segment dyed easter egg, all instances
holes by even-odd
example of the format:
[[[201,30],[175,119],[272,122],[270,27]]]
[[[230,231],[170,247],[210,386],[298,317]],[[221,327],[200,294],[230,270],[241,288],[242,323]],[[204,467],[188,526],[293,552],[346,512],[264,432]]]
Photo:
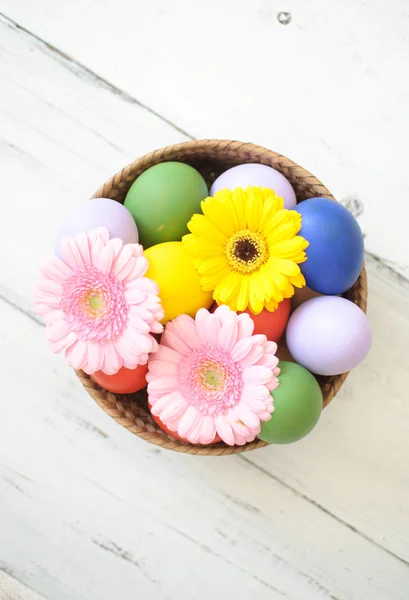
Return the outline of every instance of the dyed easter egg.
[[[268,443],[279,444],[285,444],[295,442],[306,436],[315,426],[319,420],[322,409],[322,394],[319,384],[310,372],[298,364],[290,362],[282,361],[279,365],[281,370],[278,377],[279,385],[271,394],[274,399],[274,410],[270,421],[261,423],[261,431],[258,438]]]
[[[191,443],[190,441],[185,438],[180,437],[177,432],[178,431],[173,431],[168,428],[161,420],[158,416],[154,415],[151,411],[151,415],[156,424],[165,432],[172,437],[180,441],[182,441],[187,443]],[[214,440],[209,444],[213,444],[221,441],[221,438],[216,433]],[[150,412],[151,410],[151,406],[149,402],[148,404]]]
[[[73,237],[77,234],[82,232],[86,233],[91,230],[102,226],[107,228],[111,238],[119,238],[125,243],[138,243],[138,231],[134,219],[128,210],[120,203],[107,198],[97,198],[83,203],[72,212],[62,223],[57,237],[55,249],[56,255],[60,257],[60,244],[63,237]]]
[[[372,341],[372,332],[367,316],[358,306],[346,299],[334,296],[322,296],[307,301],[297,308],[291,316],[287,325],[286,338],[288,348],[294,360],[314,373],[327,376],[340,374],[348,371],[357,366],[366,356],[370,349]]]
[[[359,276],[364,261],[364,244],[361,230],[354,216],[342,205],[327,198],[311,198],[300,203],[295,209],[302,215],[302,225],[299,234],[308,241],[309,245],[306,250],[307,260],[299,266],[306,279],[307,286],[320,293],[331,295],[341,294],[351,288]]]
[[[254,323],[254,335],[259,334],[265,334],[270,341],[278,342],[284,333],[290,315],[291,305],[290,299],[285,299],[279,303],[277,308],[275,311],[271,312],[265,309],[259,314],[255,315],[248,310],[244,311],[251,317]]]
[[[143,253],[149,262],[149,268],[145,276],[157,282],[159,289],[159,294],[165,314],[164,319],[160,322],[164,324],[168,321],[173,319],[180,314],[188,314],[193,318],[200,307],[209,308],[213,301],[211,292],[206,292],[201,289],[199,276],[193,265],[191,257],[187,252],[182,242],[167,242],[150,247]]]
[[[284,199],[284,207],[288,209],[293,209],[297,204],[295,192],[289,181],[278,171],[271,167],[265,165],[254,163],[250,163],[232,167],[220,175],[214,182],[210,190],[210,195],[213,196],[218,191],[227,188],[233,190],[238,187],[245,189],[249,186],[254,186],[268,188],[274,190],[276,194]]]
[[[101,387],[110,392],[121,394],[130,394],[138,391],[142,389],[147,385],[146,376],[148,369],[148,364],[144,365],[140,365],[135,369],[131,370],[127,368],[123,367],[114,375],[108,375],[101,371],[92,374],[91,379]]]
[[[165,162],[156,165],[146,170],[136,179],[129,190],[125,199],[125,206],[132,214],[138,227],[140,242],[145,249],[159,243],[181,239],[184,234],[188,233],[187,224],[194,213],[200,212],[200,202],[208,196],[207,185],[199,172],[189,165],[177,162]]]

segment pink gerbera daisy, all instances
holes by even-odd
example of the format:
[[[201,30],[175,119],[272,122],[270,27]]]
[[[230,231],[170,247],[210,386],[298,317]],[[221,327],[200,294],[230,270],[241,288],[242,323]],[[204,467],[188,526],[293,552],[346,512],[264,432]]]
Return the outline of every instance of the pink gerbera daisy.
[[[271,393],[278,385],[278,359],[275,355],[278,345],[267,340],[266,335],[253,335],[254,324],[248,313],[238,315],[226,306],[219,306],[213,314],[204,309],[198,311],[195,319],[183,314],[166,325],[158,350],[150,357],[147,376],[149,401],[152,413],[171,431],[193,443],[212,443],[217,433],[227,445],[241,445],[254,440],[261,428],[260,421],[269,421],[274,408]]]
[[[156,350],[158,345],[151,333],[161,333],[164,327],[158,322],[165,316],[158,295],[158,286],[151,280],[143,277],[148,267],[148,261],[143,255],[143,247],[138,244],[125,244],[119,239],[109,239],[108,229],[101,227],[86,234],[82,233],[73,238],[63,238],[61,245],[61,260],[55,256],[47,260],[41,269],[41,278],[34,293],[36,312],[45,319],[47,339],[51,342],[54,352],[64,351],[68,364],[76,369],[82,369],[90,375],[100,370],[109,375],[114,374],[123,366],[133,370],[139,364],[146,364],[149,353]]]

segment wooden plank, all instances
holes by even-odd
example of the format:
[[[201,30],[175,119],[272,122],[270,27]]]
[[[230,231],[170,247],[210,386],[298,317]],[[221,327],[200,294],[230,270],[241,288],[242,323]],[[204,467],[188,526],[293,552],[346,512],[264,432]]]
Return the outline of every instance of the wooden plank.
[[[239,600],[255,593],[267,598],[404,599],[409,581],[404,544],[409,519],[403,500],[407,495],[408,417],[403,386],[408,371],[403,356],[409,328],[405,308],[409,292],[406,284],[392,281],[371,262],[370,267],[372,317],[376,334],[375,349],[365,366],[356,372],[335,403],[326,411],[316,432],[301,444],[223,459],[192,458],[159,451],[128,434],[102,413],[83,392],[61,358],[52,356],[37,322],[27,319],[31,287],[40,257],[52,247],[57,223],[70,206],[89,194],[114,171],[133,158],[133,140],[142,151],[179,140],[182,134],[100,84],[28,35],[0,24],[0,76],[3,93],[0,98],[0,163],[3,169],[4,218],[0,222],[0,284],[8,305],[2,302],[1,372],[4,400],[0,409],[0,508],[3,515],[0,567],[14,570],[17,577],[49,597],[90,599],[133,598],[135,590],[162,598],[218,595],[221,589],[233,591]],[[107,122],[112,125],[106,141],[99,138]]]
[[[401,273],[409,277],[409,243],[406,233],[409,208],[404,199],[408,194],[405,141],[409,135],[409,77],[406,65],[409,52],[409,23],[406,0],[395,0],[392,10],[386,10],[384,0],[314,1],[293,0],[286,8],[281,0],[223,0],[209,0],[198,14],[195,4],[185,0],[170,3],[166,0],[141,1],[102,0],[96,8],[94,0],[72,0],[62,5],[51,0],[0,0],[0,9],[8,16],[168,118],[196,137],[219,137],[254,141],[281,152],[321,177],[338,199],[358,199],[364,210],[359,220],[366,234],[368,250],[385,260]],[[285,27],[278,22],[277,14],[290,6],[292,21]]]
[[[2,187],[2,217],[0,221],[0,254],[3,258],[0,262],[0,294],[28,310],[30,302],[30,293],[35,280],[39,257],[53,252],[55,237],[60,221],[73,207],[91,196],[94,191],[112,175],[137,157],[158,147],[187,139],[180,132],[128,98],[116,94],[112,89],[23,32],[11,26],[3,19],[0,23],[0,75],[1,83],[0,106],[0,147]]]
[[[10,575],[0,570],[0,600],[44,600],[46,599],[35,592],[19,582]]]
[[[344,599],[407,600],[408,566],[304,498],[240,457],[214,458],[183,456],[151,446],[122,429],[93,403],[60,358],[51,357],[40,326],[4,303],[1,307],[4,323],[0,350],[3,402],[0,407],[0,451],[1,511],[3,515],[0,565],[12,567],[17,577],[49,598],[94,600],[133,599],[137,589],[140,596],[172,598],[218,597],[222,590],[231,590],[239,600],[247,600],[251,594],[263,598]],[[280,461],[275,448],[269,448],[258,458],[267,468]],[[35,352],[21,351],[25,346],[15,337],[21,330]],[[393,506],[388,506],[388,515],[395,511]]]

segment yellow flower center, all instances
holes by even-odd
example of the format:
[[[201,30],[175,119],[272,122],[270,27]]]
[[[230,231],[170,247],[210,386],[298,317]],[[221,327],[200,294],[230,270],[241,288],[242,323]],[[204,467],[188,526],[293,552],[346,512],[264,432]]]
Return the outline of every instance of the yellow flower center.
[[[231,236],[227,243],[225,250],[226,258],[228,264],[231,269],[244,275],[252,273],[260,268],[269,258],[269,250],[268,245],[265,239],[261,234],[246,229],[237,232]]]
[[[83,296],[83,307],[86,313],[95,318],[99,318],[104,315],[105,311],[105,304],[103,299],[98,291],[94,290],[90,290]]]

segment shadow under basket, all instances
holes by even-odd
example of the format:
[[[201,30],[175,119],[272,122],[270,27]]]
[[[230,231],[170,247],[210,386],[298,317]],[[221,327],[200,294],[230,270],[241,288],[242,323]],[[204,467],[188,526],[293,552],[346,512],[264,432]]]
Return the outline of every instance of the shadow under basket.
[[[160,149],[150,153],[135,161],[113,176],[95,193],[94,198],[106,197],[123,203],[130,186],[139,175],[147,169],[161,162],[172,161],[184,162],[196,168],[205,179],[209,187],[216,177],[230,167],[246,163],[258,163],[270,166],[282,173],[292,184],[299,202],[308,198],[321,196],[333,198],[328,189],[313,175],[289,159],[272,151],[253,144],[224,140],[199,140],[186,142]],[[131,432],[148,442],[172,450],[192,454],[221,456],[244,452],[267,446],[265,442],[257,439],[243,446],[229,446],[221,442],[216,444],[204,446],[185,443],[171,437],[155,424],[148,409],[146,389],[134,394],[126,395],[113,394],[98,386],[83,371],[77,371],[77,376],[89,394],[106,413]],[[356,304],[366,313],[367,287],[365,266],[354,286],[343,295]],[[324,407],[329,403],[342,386],[348,374],[326,377],[317,377],[322,390]]]

